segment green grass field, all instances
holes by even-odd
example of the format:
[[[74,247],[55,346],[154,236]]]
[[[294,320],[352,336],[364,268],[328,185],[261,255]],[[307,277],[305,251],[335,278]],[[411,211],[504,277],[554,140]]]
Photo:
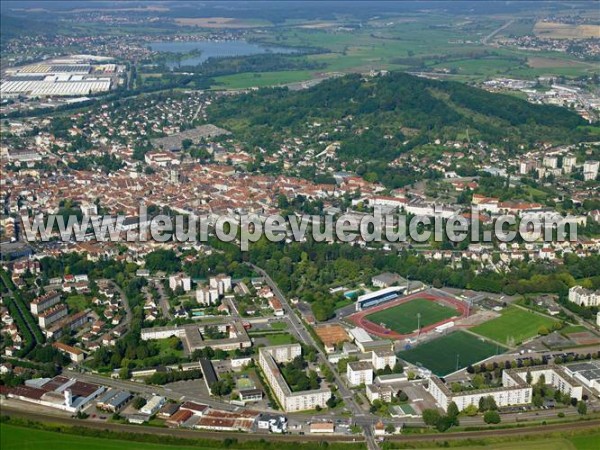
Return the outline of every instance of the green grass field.
[[[516,442],[491,443],[484,445],[469,446],[465,447],[461,446],[452,448],[459,450],[463,449],[476,450],[520,450],[526,447],[529,450],[597,450],[600,437],[600,432],[593,434],[584,434],[563,438],[549,438],[518,441],[518,437]]]
[[[202,447],[194,446],[190,446],[168,445],[116,440],[79,436],[19,427],[11,425],[2,424],[0,427],[0,447],[4,450],[38,450],[43,448],[45,450],[75,450],[79,449],[94,450],[186,450],[199,449]]]
[[[454,316],[458,314],[454,308],[448,307],[426,299],[419,298],[410,301],[366,316],[367,319],[376,324],[383,324],[389,329],[402,334],[407,334],[417,329],[417,314],[421,313],[420,322],[421,328],[431,325]]]
[[[429,369],[438,376],[443,376],[465,367],[478,362],[493,355],[504,352],[506,349],[490,342],[474,336],[463,331],[458,331],[417,346],[399,353],[399,357],[413,364],[419,364]]]
[[[279,334],[274,334],[268,335],[266,336],[268,340],[270,345],[278,345],[291,344],[296,342],[296,339],[290,334],[285,334],[281,333],[281,334],[277,333]]]
[[[502,311],[500,316],[496,318],[470,329],[470,331],[498,342],[503,343],[507,343],[512,339],[515,343],[522,342],[537,335],[540,327],[547,327],[549,330],[556,321],[552,319],[514,306],[510,306]]]
[[[86,298],[84,295],[78,294],[70,295],[66,300],[68,306],[70,310],[81,311],[85,309],[90,306],[90,302]]]
[[[207,450],[223,448],[223,442],[217,441],[214,447],[205,445],[199,446],[158,444],[88,437],[52,432],[20,427],[12,425],[2,424],[0,428],[0,447],[4,450],[37,450],[41,448],[45,450],[77,450],[82,449],[93,450]],[[600,433],[585,434],[580,434],[563,438],[539,439],[506,443],[491,443],[484,446],[453,447],[476,450],[519,450],[526,446],[530,450],[596,450]],[[228,446],[227,449],[236,450],[237,446]]]

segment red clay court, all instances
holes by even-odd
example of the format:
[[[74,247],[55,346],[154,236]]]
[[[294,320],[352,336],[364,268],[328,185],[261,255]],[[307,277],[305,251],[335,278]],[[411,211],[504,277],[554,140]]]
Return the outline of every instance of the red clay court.
[[[430,301],[442,306],[455,310],[457,312],[452,317],[448,317],[434,323],[425,324],[421,329],[421,333],[426,333],[445,323],[466,317],[468,313],[468,306],[466,303],[451,297],[425,291],[412,294],[356,313],[349,316],[348,319],[356,325],[364,329],[369,333],[380,337],[397,340],[411,337],[416,335],[417,331],[412,331],[408,333],[402,333],[392,330],[372,321],[367,317],[374,314],[380,318],[381,314],[375,314],[418,299]],[[416,321],[414,328],[416,330]]]

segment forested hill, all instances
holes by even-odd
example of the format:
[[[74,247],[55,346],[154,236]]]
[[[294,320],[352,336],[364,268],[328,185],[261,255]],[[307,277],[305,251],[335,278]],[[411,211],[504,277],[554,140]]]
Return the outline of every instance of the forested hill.
[[[265,89],[216,102],[209,111],[210,121],[232,130],[252,144],[275,150],[281,138],[287,136],[302,136],[311,124],[317,122],[329,136],[343,142],[338,154],[342,158],[370,158],[380,160],[390,160],[413,147],[438,139],[464,139],[466,129],[472,141],[482,140],[492,144],[512,145],[516,149],[520,144],[547,141],[558,143],[576,142],[585,139],[584,129],[578,127],[587,123],[577,114],[561,107],[531,104],[517,97],[492,93],[457,82],[439,81],[417,77],[404,73],[391,73],[387,75],[364,79],[357,74],[327,80],[307,90],[291,91],[284,88]],[[339,124],[337,132],[332,133],[331,123]]]

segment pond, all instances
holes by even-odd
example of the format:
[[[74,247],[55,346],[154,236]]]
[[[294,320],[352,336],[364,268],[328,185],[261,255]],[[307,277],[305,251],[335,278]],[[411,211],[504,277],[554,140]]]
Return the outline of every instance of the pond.
[[[150,44],[150,48],[155,51],[174,53],[189,53],[193,51],[198,51],[201,53],[182,58],[180,62],[172,60],[165,62],[170,69],[179,66],[195,66],[201,64],[211,57],[223,57],[244,56],[267,53],[298,53],[297,49],[282,47],[262,45],[254,43],[250,43],[244,40],[231,40],[229,41],[206,41],[184,42],[155,42]]]

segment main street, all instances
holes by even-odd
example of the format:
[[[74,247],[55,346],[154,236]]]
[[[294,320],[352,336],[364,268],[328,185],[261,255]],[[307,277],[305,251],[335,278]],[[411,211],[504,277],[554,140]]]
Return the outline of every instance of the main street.
[[[379,448],[372,433],[372,426],[374,421],[374,417],[364,411],[356,402],[352,391],[346,387],[337,370],[329,360],[323,350],[317,343],[304,324],[298,317],[277,285],[267,273],[259,267],[251,264],[252,268],[260,274],[265,280],[277,298],[281,303],[285,311],[294,330],[304,344],[312,346],[317,350],[320,362],[326,366],[334,376],[335,383],[342,398],[353,414],[353,419],[355,423],[363,427],[365,439],[370,450]]]

